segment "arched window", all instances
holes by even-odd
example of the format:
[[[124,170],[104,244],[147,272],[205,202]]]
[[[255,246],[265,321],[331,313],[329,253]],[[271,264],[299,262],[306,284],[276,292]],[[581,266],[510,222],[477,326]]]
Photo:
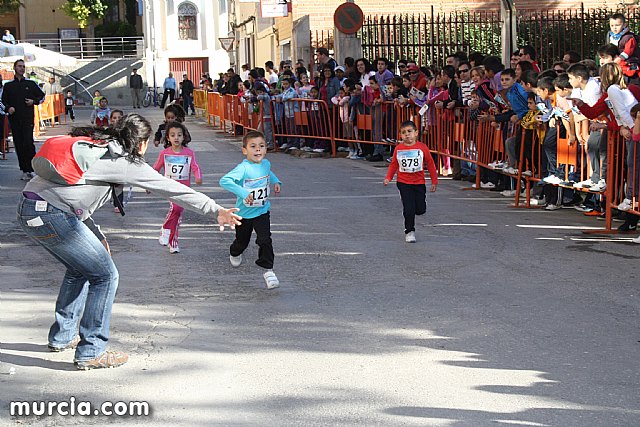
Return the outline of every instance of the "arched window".
[[[198,40],[197,31],[197,20],[196,20],[198,12],[194,4],[188,3],[183,3],[179,5],[178,10],[179,38],[181,40]]]

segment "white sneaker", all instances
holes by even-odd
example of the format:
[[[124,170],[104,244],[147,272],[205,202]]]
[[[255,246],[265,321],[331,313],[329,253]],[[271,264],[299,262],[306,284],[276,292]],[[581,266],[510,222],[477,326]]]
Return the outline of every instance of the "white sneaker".
[[[590,180],[592,179],[588,179],[574,184],[573,187],[576,188],[589,188],[595,184]]]
[[[533,206],[546,206],[546,199],[543,197],[542,199],[532,198],[530,201],[530,205]]]
[[[289,148],[290,146],[290,145],[286,143],[284,144],[279,147],[281,151],[282,150],[285,150]]]
[[[632,240],[633,243],[640,244],[640,236],[637,237],[633,239]]]
[[[324,153],[325,150],[320,148],[315,148],[317,149],[313,149],[312,151],[318,153]]]
[[[243,258],[242,254],[239,255],[234,257],[235,256],[230,255],[229,258],[230,262],[233,267],[238,267],[241,265]]]
[[[532,176],[532,172],[529,170],[527,170],[522,173],[522,176],[530,177]]]
[[[513,175],[517,175],[519,170],[513,167],[508,166],[502,169],[502,171],[503,173]]]
[[[178,246],[172,247],[174,246],[169,246],[169,251],[171,254],[176,253],[180,253],[180,250]]]
[[[273,289],[279,287],[279,281],[277,277],[273,271],[269,270],[263,274],[267,289]]]
[[[161,231],[161,233],[159,239],[158,239],[160,244],[164,246],[167,246],[169,243],[170,234],[171,230],[162,228]]]
[[[405,242],[410,243],[415,243],[416,241],[415,232],[411,231],[411,232],[405,234]]]
[[[346,147],[340,146],[342,147],[338,147],[337,150],[339,152],[346,152],[350,150]]]
[[[517,190],[503,190],[500,194],[505,197],[513,197],[517,194],[516,191]]]
[[[481,182],[480,187],[483,189],[491,189],[495,188],[495,184],[494,184],[491,182],[487,182],[485,183]]]
[[[495,161],[487,165],[489,169],[501,169],[506,166],[507,166],[505,162],[501,161]]]
[[[604,179],[600,179],[597,183],[589,188],[589,191],[594,192],[601,192],[605,190],[606,188],[606,182]]]
[[[617,207],[618,210],[625,212],[631,209],[632,207],[632,200],[625,198],[622,203],[620,203]]]
[[[557,185],[564,181],[560,178],[554,175],[550,175],[550,176],[544,178],[543,181],[548,184]]]
[[[561,209],[561,205],[553,204],[548,204],[545,208],[545,210],[550,211],[554,211],[560,209]]]
[[[32,178],[30,178],[28,173],[24,172],[21,177],[20,180],[24,181],[28,181]]]

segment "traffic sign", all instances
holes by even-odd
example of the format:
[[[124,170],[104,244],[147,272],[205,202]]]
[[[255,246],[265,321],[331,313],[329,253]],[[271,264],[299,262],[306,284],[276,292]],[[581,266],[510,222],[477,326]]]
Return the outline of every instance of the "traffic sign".
[[[339,6],[334,13],[334,23],[338,30],[346,34],[354,34],[362,27],[364,18],[361,8],[354,3],[348,2]]]
[[[227,37],[225,38],[219,38],[219,42],[221,43],[222,48],[228,52],[230,52],[233,48],[234,43],[235,39],[234,37]]]

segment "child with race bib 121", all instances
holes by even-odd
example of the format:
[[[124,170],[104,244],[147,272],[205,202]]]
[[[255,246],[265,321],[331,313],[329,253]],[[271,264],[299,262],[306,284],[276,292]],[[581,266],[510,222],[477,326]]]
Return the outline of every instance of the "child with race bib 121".
[[[173,121],[166,124],[163,140],[165,149],[160,152],[157,160],[152,167],[159,172],[164,168],[164,175],[185,185],[190,187],[191,175],[192,171],[195,176],[196,185],[202,185],[202,176],[200,168],[196,160],[195,153],[190,149],[186,147],[189,141],[185,141],[185,137],[188,133],[185,127],[181,122]],[[183,209],[184,208],[170,201],[170,208],[161,230],[161,234],[159,240],[160,244],[164,246],[169,245],[169,249],[170,253],[176,253],[180,252],[178,244],[178,230],[181,220]]]
[[[242,153],[247,157],[240,164],[220,179],[220,185],[237,196],[236,207],[240,209],[238,213],[243,218],[241,226],[236,226],[236,237],[230,248],[230,262],[233,267],[239,267],[242,262],[242,254],[249,244],[254,229],[257,235],[256,242],[260,248],[256,264],[266,270],[263,275],[267,288],[271,289],[279,287],[279,281],[272,269],[274,262],[274,253],[272,243],[270,227],[270,203],[268,198],[270,194],[270,186],[273,185],[276,195],[280,192],[281,182],[271,170],[270,163],[265,157],[267,152],[267,146],[263,133],[255,131],[250,131],[243,138]]]
[[[397,172],[397,186],[400,192],[403,208],[405,232],[405,242],[410,243],[415,243],[415,216],[424,214],[426,210],[426,189],[424,168],[426,164],[432,182],[430,192],[436,192],[438,180],[435,164],[427,146],[421,142],[417,141],[418,133],[415,123],[411,121],[404,121],[400,127],[400,135],[403,142],[395,147],[391,163],[383,183],[387,186]]]

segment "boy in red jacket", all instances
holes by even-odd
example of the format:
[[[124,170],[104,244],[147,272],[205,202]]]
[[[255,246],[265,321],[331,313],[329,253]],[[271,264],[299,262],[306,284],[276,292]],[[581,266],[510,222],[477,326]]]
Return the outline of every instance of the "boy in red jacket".
[[[400,135],[403,142],[395,147],[391,163],[383,183],[386,187],[398,172],[397,184],[403,205],[403,212],[405,228],[405,242],[410,243],[415,243],[415,216],[424,214],[426,210],[426,190],[424,168],[425,164],[432,180],[430,191],[435,192],[437,188],[438,180],[435,164],[427,145],[417,141],[418,131],[414,121],[404,121],[400,127]]]

